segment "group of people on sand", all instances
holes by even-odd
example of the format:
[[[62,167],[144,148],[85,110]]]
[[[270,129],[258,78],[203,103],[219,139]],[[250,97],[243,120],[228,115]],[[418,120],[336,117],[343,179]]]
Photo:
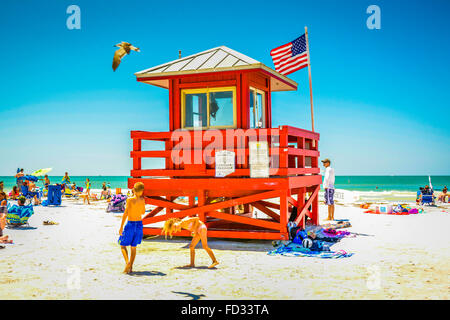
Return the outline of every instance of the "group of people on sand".
[[[420,203],[423,195],[429,195],[433,196],[433,204],[434,204],[435,197],[432,195],[434,195],[434,190],[428,185],[424,186],[426,187],[421,187],[419,188],[420,192],[418,192],[418,195],[416,199],[416,203]],[[437,201],[445,203],[450,203],[450,196],[448,192],[447,186],[444,186],[441,193],[437,196]]]
[[[31,198],[34,200],[34,205],[39,205],[41,202],[40,195],[38,191],[38,187],[36,185],[34,181],[22,178],[25,176],[23,167],[22,169],[18,169],[15,176],[16,180],[16,184],[8,195],[11,200],[18,200],[19,196],[23,196]]]
[[[17,200],[19,196],[23,195],[34,200],[34,205],[39,205],[41,202],[41,195],[38,191],[35,181],[30,180],[22,177],[28,176],[24,172],[24,168],[18,169],[15,176],[16,180],[16,184],[12,190],[9,194],[9,198],[13,200]],[[91,183],[89,179],[90,178],[86,178],[85,187],[86,185],[86,193],[82,195],[82,193],[78,189],[75,182],[71,183],[71,179],[66,171],[60,185],[62,192],[69,191],[71,195],[76,196],[80,195],[84,198],[84,202],[90,204],[90,196]],[[42,181],[44,186],[44,190],[48,190],[50,184],[51,186],[51,182],[47,174],[42,178],[37,179]],[[0,182],[0,190],[3,191],[3,182]],[[106,189],[105,182],[104,184],[105,189]]]
[[[131,273],[133,269],[133,265],[136,255],[136,247],[141,243],[143,236],[143,228],[142,217],[145,213],[145,201],[143,196],[145,187],[143,183],[139,182],[133,186],[133,196],[127,199],[126,208],[122,218],[119,233],[120,236],[118,240],[125,262],[125,266],[124,273]],[[207,268],[213,268],[219,263],[216,258],[212,250],[208,247],[207,238],[207,226],[197,217],[186,217],[182,219],[172,218],[167,220],[164,225],[162,232],[166,235],[172,236],[173,233],[179,232],[183,229],[190,231],[193,238],[190,247],[190,264],[185,267],[195,267],[195,248],[200,240],[203,247],[210,257],[213,263]],[[127,249],[128,245],[130,248],[130,255]]]

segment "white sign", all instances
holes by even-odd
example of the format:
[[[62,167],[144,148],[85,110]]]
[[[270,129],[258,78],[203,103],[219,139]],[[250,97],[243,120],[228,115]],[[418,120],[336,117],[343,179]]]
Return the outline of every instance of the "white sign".
[[[221,151],[216,151],[215,156],[215,176],[218,177],[224,177],[234,172],[235,172],[235,152],[226,150],[219,150]]]
[[[250,177],[253,178],[269,177],[269,166],[270,162],[268,146],[268,141],[249,141],[249,147]]]

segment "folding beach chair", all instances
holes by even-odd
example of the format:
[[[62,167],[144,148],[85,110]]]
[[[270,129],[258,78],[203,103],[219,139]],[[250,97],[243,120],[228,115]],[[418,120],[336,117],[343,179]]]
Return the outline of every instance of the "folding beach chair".
[[[425,205],[426,204],[430,205],[434,205],[434,198],[433,194],[434,192],[432,190],[431,194],[426,194],[422,193],[421,200],[421,205]]]
[[[33,196],[38,196],[38,193],[36,192],[31,192],[28,190],[28,186],[24,185],[22,185],[21,188],[21,192],[22,194],[26,199],[25,205],[27,205],[31,204],[32,200],[35,197]]]
[[[34,214],[34,210],[32,205],[30,204],[31,205],[23,206],[14,205],[8,207],[8,212],[6,216],[6,222],[8,227],[12,227],[29,226],[28,221],[30,217]]]

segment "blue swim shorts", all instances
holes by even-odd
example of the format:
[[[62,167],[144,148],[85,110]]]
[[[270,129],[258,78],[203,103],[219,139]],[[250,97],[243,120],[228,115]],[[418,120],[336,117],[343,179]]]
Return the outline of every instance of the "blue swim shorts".
[[[336,190],[329,188],[325,189],[324,197],[325,199],[325,204],[328,205],[334,205],[334,191]]]
[[[142,221],[128,221],[124,228],[123,233],[122,231],[122,236],[119,237],[118,242],[121,246],[130,246],[135,247],[139,244],[141,243],[143,236],[143,226]]]

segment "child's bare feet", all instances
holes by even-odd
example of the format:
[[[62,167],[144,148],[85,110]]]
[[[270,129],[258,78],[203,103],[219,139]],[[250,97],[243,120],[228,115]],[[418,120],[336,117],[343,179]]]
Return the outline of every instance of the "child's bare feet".
[[[123,272],[123,273],[127,274],[131,272],[130,269],[131,271],[131,265],[128,263],[127,263]]]
[[[213,262],[208,268],[213,268],[219,264],[219,262],[217,261]]]
[[[190,265],[186,265],[183,267],[188,268],[192,268],[196,266],[193,264],[188,264]]]

